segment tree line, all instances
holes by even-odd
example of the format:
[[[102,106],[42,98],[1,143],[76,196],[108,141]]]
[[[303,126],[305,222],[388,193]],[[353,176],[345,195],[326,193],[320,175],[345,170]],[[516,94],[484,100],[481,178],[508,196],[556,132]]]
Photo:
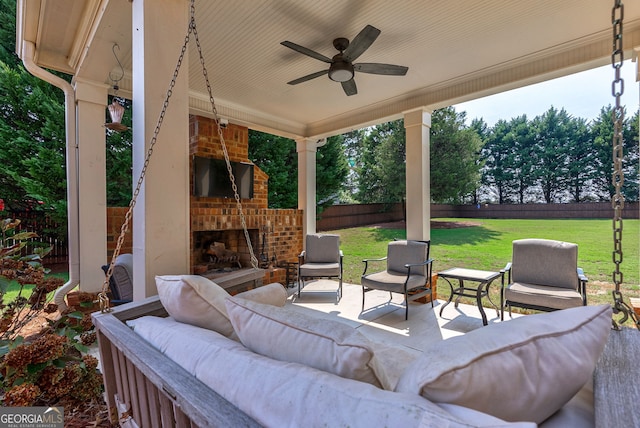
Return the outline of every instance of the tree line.
[[[453,106],[433,111],[430,135],[430,189],[432,202],[449,204],[480,203],[512,204],[519,203],[549,203],[610,201],[615,190],[612,183],[613,164],[611,143],[613,136],[612,106],[601,107],[600,115],[593,121],[571,116],[566,111],[552,106],[543,114],[529,120],[525,115],[498,122],[490,128],[482,119],[475,119],[467,126],[466,112],[457,112]],[[398,120],[341,135],[342,151],[335,150],[340,139],[331,140],[333,144],[318,149],[319,169],[334,177],[344,177],[337,189],[323,183],[323,177],[318,176],[319,201],[345,203],[396,203],[404,200],[406,189],[406,143],[403,120]],[[621,189],[626,201],[638,201],[639,186],[638,111],[625,117],[622,127],[625,157],[622,166],[625,179]],[[270,174],[270,192],[296,195],[296,158],[291,158],[272,169],[271,153],[261,156],[262,146],[255,146],[259,133],[251,133],[249,150],[259,165]],[[294,143],[272,136],[268,138],[270,150],[288,145],[288,154],[295,148]],[[293,198],[288,205],[277,205],[273,207],[295,207]],[[327,158],[333,159],[335,170],[326,162]],[[282,203],[270,194],[270,201]],[[348,168],[345,176],[344,159]],[[286,180],[278,179],[284,175],[288,176]],[[288,186],[285,193],[281,185]]]
[[[600,115],[590,123],[584,119],[570,116],[565,110],[552,107],[543,114],[529,121],[525,115],[507,120],[501,120],[489,129],[480,121],[474,122],[472,126],[482,138],[483,145],[478,158],[483,164],[480,185],[472,198],[499,203],[552,203],[598,201],[609,201],[615,190],[612,184],[613,161],[612,154],[613,125],[612,118],[613,108],[609,105],[601,108]],[[638,201],[638,111],[630,117],[626,117],[622,126],[625,156],[623,166],[625,180],[621,190],[627,201]]]

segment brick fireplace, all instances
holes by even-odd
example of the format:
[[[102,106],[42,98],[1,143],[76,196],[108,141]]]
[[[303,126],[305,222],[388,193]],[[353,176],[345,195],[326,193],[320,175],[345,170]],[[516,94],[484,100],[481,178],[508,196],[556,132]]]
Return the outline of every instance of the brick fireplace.
[[[260,264],[265,270],[264,283],[285,282],[285,269],[279,267],[285,262],[296,261],[303,245],[302,211],[295,209],[268,209],[268,176],[256,165],[254,169],[253,198],[240,200],[254,253]],[[191,272],[201,274],[210,269],[230,267],[236,264],[231,253],[236,253],[241,267],[250,267],[249,254],[238,209],[234,198],[195,196],[193,192],[194,186],[193,162],[191,162],[191,199],[190,206],[191,228]],[[218,159],[224,159],[223,152],[215,122],[211,119],[199,116],[190,116],[190,156],[194,156]],[[231,162],[248,162],[248,128],[230,123],[223,131],[229,157]],[[209,253],[218,254],[220,248],[224,247],[224,254],[232,257],[217,267],[206,252],[210,245],[216,246]]]

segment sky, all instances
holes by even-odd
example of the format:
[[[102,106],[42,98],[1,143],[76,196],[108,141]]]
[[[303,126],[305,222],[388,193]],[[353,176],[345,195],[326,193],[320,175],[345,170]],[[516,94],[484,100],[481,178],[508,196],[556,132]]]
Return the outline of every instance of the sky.
[[[560,78],[463,103],[454,106],[457,112],[467,111],[467,125],[475,118],[482,118],[491,127],[500,119],[508,120],[512,118],[526,114],[529,120],[546,112],[552,106],[559,110],[563,107],[571,116],[583,118],[589,121],[597,118],[601,108],[609,104],[614,105],[616,100],[611,93],[611,84],[615,74],[611,64],[601,67]],[[639,85],[634,76],[637,64],[626,59],[621,68],[621,76],[624,80],[624,92],[620,103],[626,107],[628,118],[638,110],[639,98]]]

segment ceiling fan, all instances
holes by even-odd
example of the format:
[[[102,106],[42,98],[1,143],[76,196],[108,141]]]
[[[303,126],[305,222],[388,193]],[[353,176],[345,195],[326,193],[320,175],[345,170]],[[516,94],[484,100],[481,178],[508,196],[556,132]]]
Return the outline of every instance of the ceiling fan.
[[[284,41],[280,44],[301,53],[329,64],[329,69],[310,74],[286,83],[293,85],[305,82],[326,74],[332,80],[341,83],[345,94],[349,96],[357,94],[357,89],[354,77],[355,72],[384,75],[395,75],[402,76],[407,74],[408,67],[390,64],[374,63],[363,63],[353,64],[354,61],[370,47],[382,31],[368,24],[351,42],[345,38],[337,38],[333,40],[333,46],[340,52],[331,58],[327,57],[319,53],[289,41]]]

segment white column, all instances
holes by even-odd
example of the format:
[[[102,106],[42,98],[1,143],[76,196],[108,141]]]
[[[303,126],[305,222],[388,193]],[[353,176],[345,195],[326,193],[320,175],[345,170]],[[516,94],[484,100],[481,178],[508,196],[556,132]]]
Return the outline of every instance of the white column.
[[[134,301],[156,294],[155,275],[189,273],[189,249],[190,223],[189,218],[188,89],[188,58],[185,56],[155,145],[133,215]],[[133,111],[133,178],[135,187],[141,171],[185,37],[189,18],[189,4],[187,0],[137,0],[132,3]]]
[[[296,144],[298,156],[298,209],[304,210],[303,217],[303,235],[316,233],[316,156],[318,144],[318,140],[311,138],[302,138],[296,140]]]
[[[430,240],[430,141],[431,113],[423,109],[418,109],[404,113],[404,123],[406,135],[406,220],[407,239]]]
[[[78,217],[79,227],[79,253],[80,257],[79,276],[79,288],[85,292],[97,292],[101,291],[105,276],[100,267],[107,262],[106,235],[106,152],[105,148],[106,136],[104,125],[108,95],[106,85],[77,81],[75,83],[77,121],[78,171],[79,213]]]

